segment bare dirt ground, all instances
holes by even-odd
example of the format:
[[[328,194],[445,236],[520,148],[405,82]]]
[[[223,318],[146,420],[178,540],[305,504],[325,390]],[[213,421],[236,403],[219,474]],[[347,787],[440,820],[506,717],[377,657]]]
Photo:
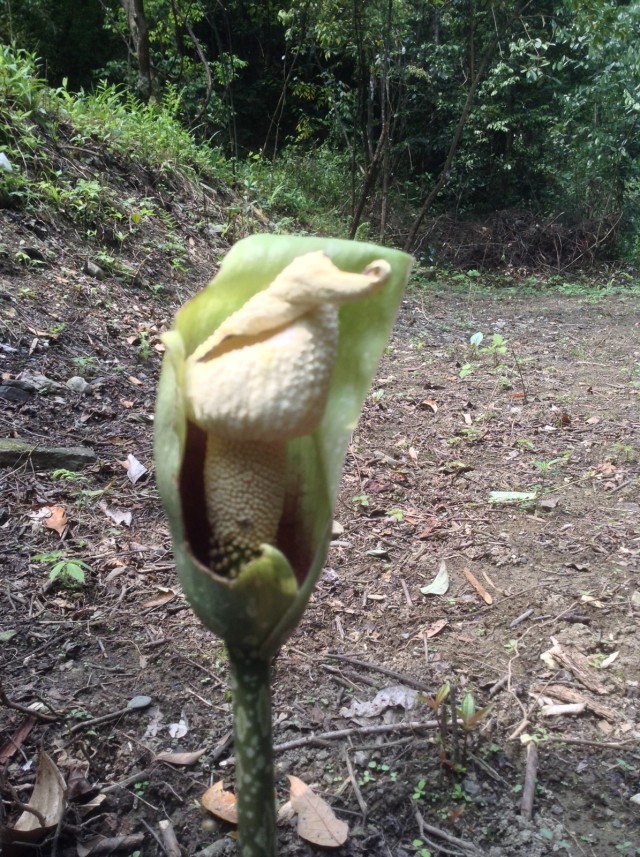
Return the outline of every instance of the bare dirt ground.
[[[393,857],[440,855],[633,857],[640,854],[640,411],[640,300],[635,292],[591,291],[567,297],[543,288],[527,296],[513,287],[482,293],[471,278],[462,290],[432,283],[410,289],[348,455],[328,563],[301,625],[273,667],[278,802],[287,801],[289,773],[311,785],[350,826],[349,839],[335,854]],[[27,455],[0,470],[0,671],[1,680],[0,783],[6,854],[173,856],[158,824],[169,821],[184,855],[234,855],[233,828],[202,810],[199,798],[213,782],[233,788],[230,700],[224,649],[192,616],[176,582],[169,538],[153,482],[152,417],[161,350],[158,338],[177,306],[216,271],[209,235],[195,223],[183,225],[181,263],[176,265],[155,233],[128,258],[135,277],[90,275],[91,248],[56,224],[3,211],[0,244],[0,437],[22,439],[37,447],[89,447],[97,456],[84,466],[39,466]],[[42,754],[48,754],[66,782],[68,807],[45,841],[20,850],[9,832],[29,800]],[[283,821],[279,834],[282,857],[321,853],[298,836],[294,823]],[[423,595],[443,562],[448,573],[446,592]],[[158,754],[203,752],[196,760],[162,761]],[[506,502],[489,502],[494,491],[534,495]],[[444,725],[453,704],[470,727]],[[446,682],[451,693],[438,708],[434,697]],[[575,705],[574,713],[553,714],[552,704]],[[145,707],[126,709],[130,699],[150,696]],[[479,331],[485,339],[474,349],[469,338]],[[148,470],[136,475],[130,455]],[[469,717],[470,698],[481,716]]]

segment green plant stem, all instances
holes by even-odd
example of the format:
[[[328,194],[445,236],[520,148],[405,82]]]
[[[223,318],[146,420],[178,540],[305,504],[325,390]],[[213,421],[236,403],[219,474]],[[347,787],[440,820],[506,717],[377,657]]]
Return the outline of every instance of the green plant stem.
[[[229,651],[233,703],[236,786],[240,848],[241,857],[276,857],[276,821],[273,766],[270,666],[269,660],[248,655],[244,652]]]

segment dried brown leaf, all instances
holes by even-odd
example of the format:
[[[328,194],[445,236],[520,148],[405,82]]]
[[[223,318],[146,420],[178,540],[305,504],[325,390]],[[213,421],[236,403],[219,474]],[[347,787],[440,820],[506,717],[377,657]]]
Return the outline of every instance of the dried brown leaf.
[[[298,816],[297,831],[301,838],[312,844],[327,848],[337,848],[344,844],[348,838],[349,830],[347,823],[337,818],[330,806],[299,778],[289,775],[291,804]]]
[[[238,822],[236,798],[234,794],[224,789],[222,779],[208,789],[202,796],[201,801],[203,807],[218,818],[231,824],[237,824]]]
[[[159,753],[156,757],[156,761],[162,761],[179,766],[188,766],[194,764],[206,751],[206,749],[202,749],[197,751],[185,752],[180,753],[164,752]]]

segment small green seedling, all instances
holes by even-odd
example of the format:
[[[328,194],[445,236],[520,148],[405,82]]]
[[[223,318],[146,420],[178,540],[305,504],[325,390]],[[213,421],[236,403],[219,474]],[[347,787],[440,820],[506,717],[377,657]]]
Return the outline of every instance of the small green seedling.
[[[466,733],[471,732],[477,725],[490,711],[493,707],[492,704],[479,709],[476,706],[475,698],[471,692],[467,692],[464,696],[461,704],[456,713],[461,720],[463,729]]]
[[[423,841],[419,839],[415,839],[412,841],[412,845],[416,850],[417,857],[432,857],[432,852],[426,847],[424,845]]]
[[[363,494],[356,495],[352,498],[352,502],[357,504],[362,508],[368,508],[370,505],[370,503],[367,495],[363,493]]]
[[[494,365],[498,365],[500,361],[500,357],[506,353],[507,349],[506,341],[502,335],[493,333],[490,344],[479,349],[481,353],[487,354],[491,355],[494,361]]]
[[[426,791],[426,779],[420,779],[416,785],[412,794],[412,799],[416,801],[420,800],[425,797]]]
[[[52,481],[62,481],[76,483],[85,483],[89,481],[87,477],[80,473],[66,469],[62,468],[54,470],[51,474]]]
[[[34,561],[53,566],[49,569],[49,580],[53,582],[57,580],[64,586],[68,588],[74,588],[87,582],[85,572],[91,572],[92,568],[82,560],[72,559],[65,557],[62,551],[54,551],[48,553],[36,554],[33,558]]]

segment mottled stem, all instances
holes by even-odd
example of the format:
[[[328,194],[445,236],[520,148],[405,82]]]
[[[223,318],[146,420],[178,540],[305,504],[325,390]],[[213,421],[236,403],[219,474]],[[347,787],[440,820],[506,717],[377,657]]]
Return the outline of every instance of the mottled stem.
[[[230,651],[231,682],[233,702],[236,791],[239,822],[240,857],[276,857],[276,819],[273,762],[270,672],[269,660],[249,656],[244,652]]]

